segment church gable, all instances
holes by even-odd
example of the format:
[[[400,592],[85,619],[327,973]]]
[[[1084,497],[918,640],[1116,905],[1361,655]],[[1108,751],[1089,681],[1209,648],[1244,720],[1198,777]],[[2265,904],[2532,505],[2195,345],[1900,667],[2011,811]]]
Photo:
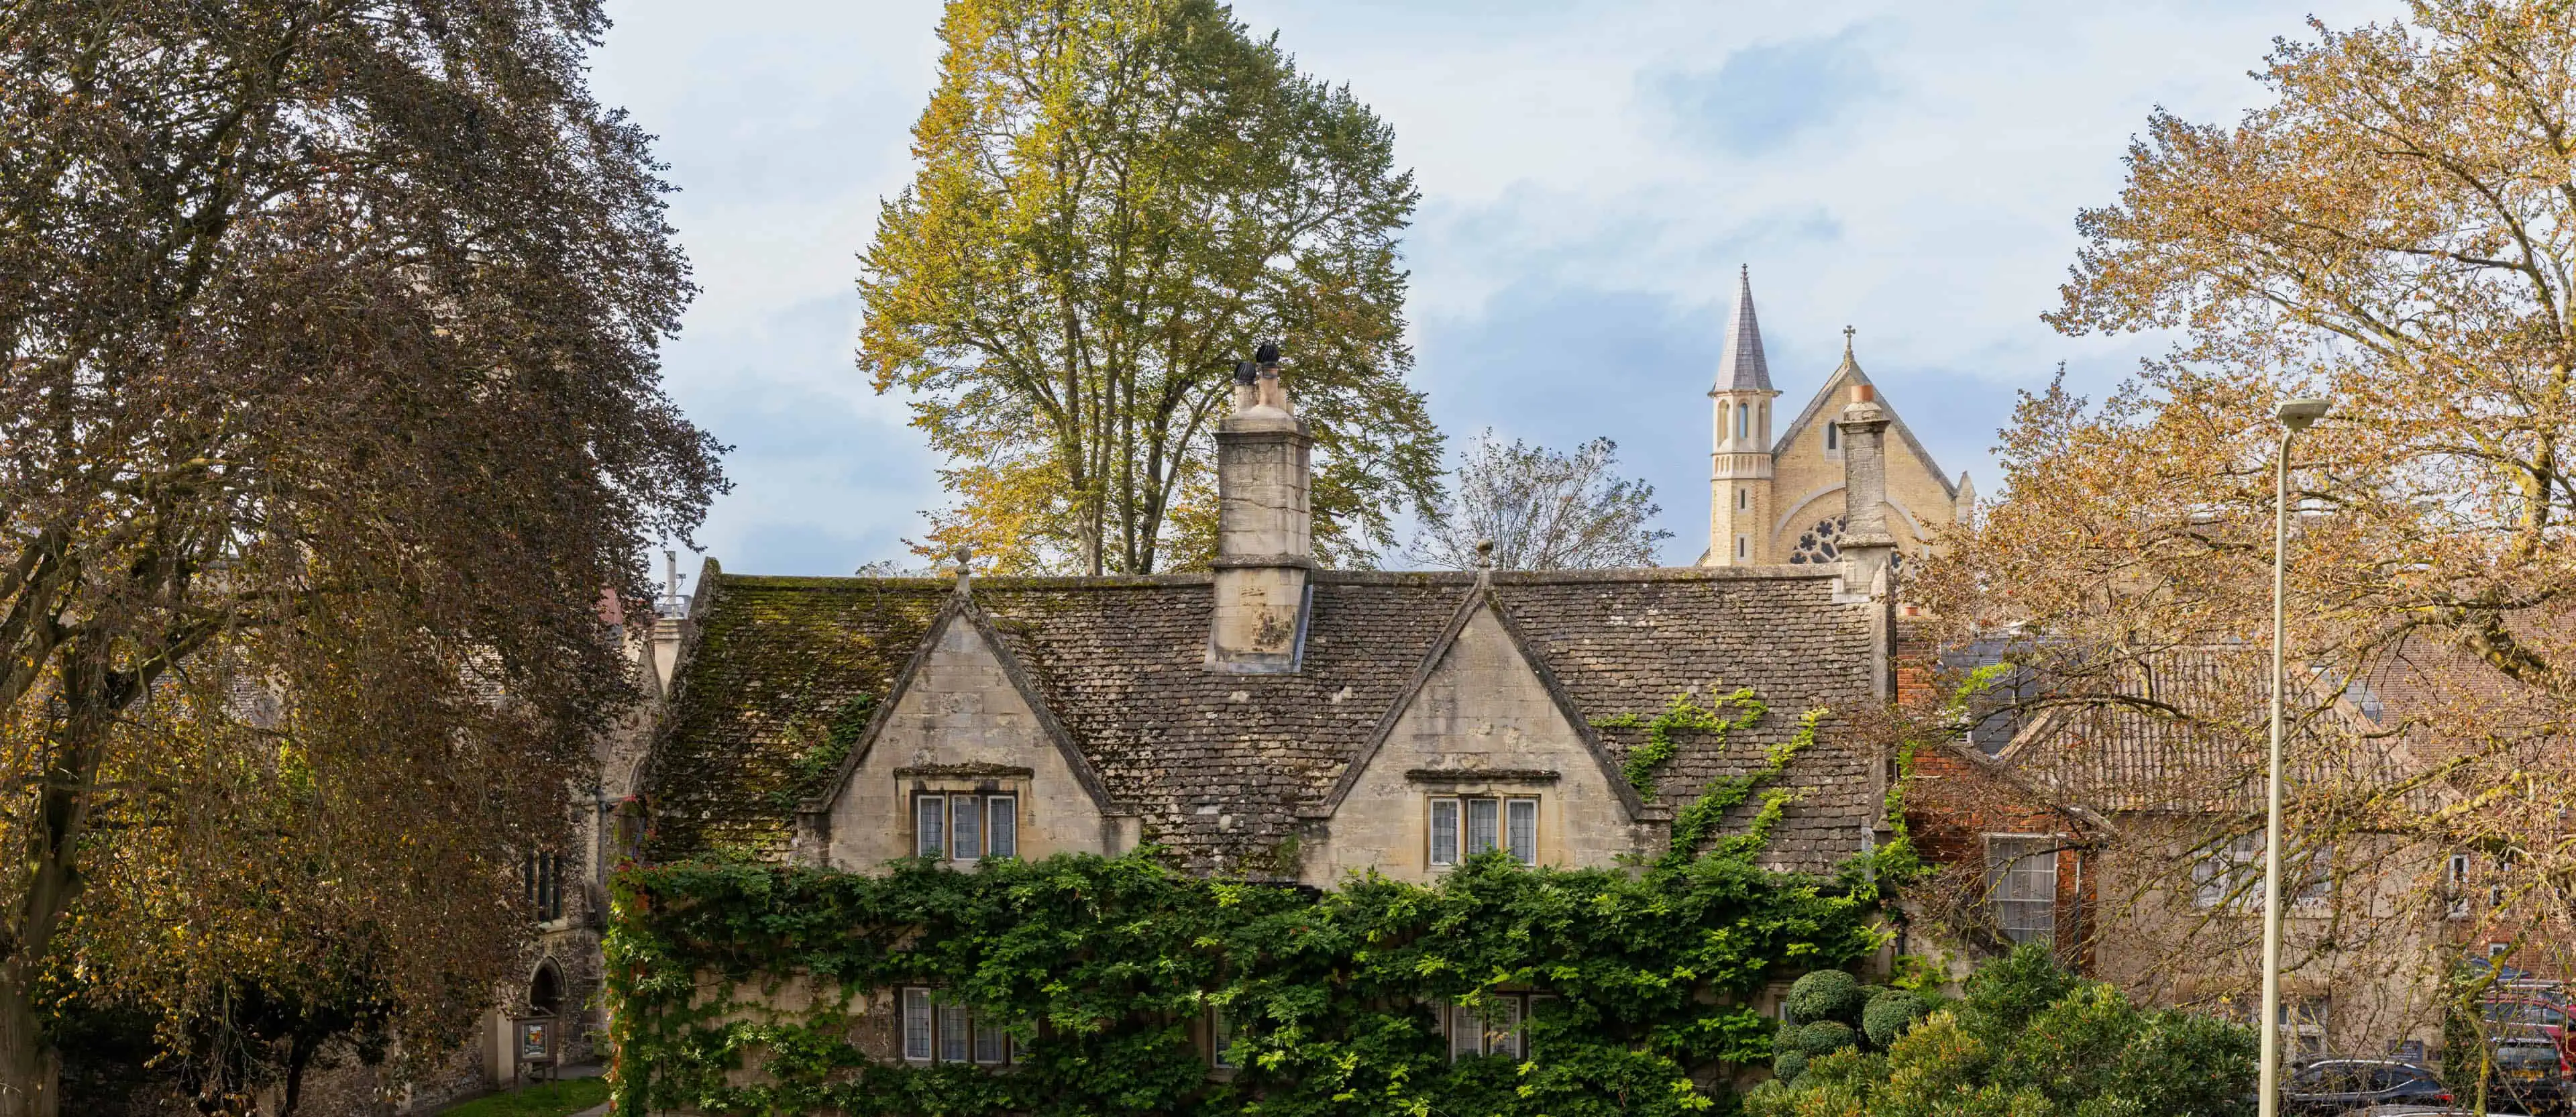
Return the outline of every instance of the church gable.
[[[819,858],[834,867],[866,869],[903,856],[932,855],[967,864],[985,855],[1039,857],[1058,852],[1114,853],[1117,838],[1098,779],[1050,715],[1036,702],[1033,688],[975,607],[961,596],[947,608],[856,747],[825,800]]]
[[[1838,431],[1832,427],[1855,387],[1872,383],[1849,354],[1784,431],[1773,448],[1775,516],[1768,525],[1771,553],[1780,562],[1830,562],[1836,559],[1829,545],[1846,510],[1843,492],[1845,471]],[[1891,449],[1885,460],[1889,527],[1912,548],[1929,542],[1938,531],[1954,522],[1962,493],[1958,482],[1948,478],[1883,395],[1877,400],[1890,419]]]
[[[1306,864],[1306,881],[1327,887],[1352,872],[1374,869],[1396,879],[1426,880],[1474,853],[1495,847],[1532,864],[1605,867],[1637,849],[1642,805],[1562,692],[1529,652],[1492,594],[1479,590],[1462,606],[1443,643],[1434,648],[1417,681],[1388,713],[1379,735],[1354,761],[1323,807],[1329,826]]]

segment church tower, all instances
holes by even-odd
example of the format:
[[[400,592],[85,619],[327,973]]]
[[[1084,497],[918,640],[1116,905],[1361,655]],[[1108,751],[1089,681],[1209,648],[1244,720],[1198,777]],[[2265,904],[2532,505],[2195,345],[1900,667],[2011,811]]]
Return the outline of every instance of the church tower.
[[[1713,402],[1712,498],[1708,549],[1700,561],[1705,566],[1751,565],[1768,562],[1773,475],[1770,402],[1780,394],[1772,387],[1750,288],[1748,266],[1739,275],[1739,289],[1714,385],[1708,394]]]

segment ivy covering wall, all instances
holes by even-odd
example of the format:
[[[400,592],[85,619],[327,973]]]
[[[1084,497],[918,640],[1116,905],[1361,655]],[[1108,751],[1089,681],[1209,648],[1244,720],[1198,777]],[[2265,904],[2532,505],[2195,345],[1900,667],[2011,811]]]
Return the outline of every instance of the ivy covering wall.
[[[1427,887],[1366,876],[1331,892],[1185,876],[1146,848],[1116,859],[1076,855],[986,862],[969,874],[926,861],[899,862],[882,874],[748,864],[673,864],[621,873],[607,948],[613,1017],[615,1112],[633,1117],[668,1107],[731,1115],[876,1114],[1682,1114],[1732,1111],[1731,1072],[1770,1062],[1774,1027],[1751,1003],[1768,982],[1857,960],[1882,944],[1881,890],[1912,864],[1902,838],[1824,878],[1760,866],[1761,836],[1784,800],[1772,791],[1738,836],[1699,845],[1695,830],[1669,854],[1620,869],[1525,868],[1496,853],[1476,857]],[[1009,1070],[901,1063],[864,1054],[852,1037],[870,990],[929,985],[988,1020],[1009,1020],[1026,1052]],[[1548,992],[1527,1023],[1527,1055],[1449,1058],[1434,1004],[1480,1005],[1503,991]],[[1756,777],[1717,782],[1680,813],[1710,818],[1747,797],[1797,750],[1777,747]],[[1233,1071],[1212,1075],[1200,1025],[1218,1010],[1234,1022]],[[1658,719],[1720,734],[1753,711],[1736,695],[1734,718],[1677,706]],[[1798,736],[1812,741],[1818,714],[1807,715]],[[807,985],[778,1001],[791,976]]]

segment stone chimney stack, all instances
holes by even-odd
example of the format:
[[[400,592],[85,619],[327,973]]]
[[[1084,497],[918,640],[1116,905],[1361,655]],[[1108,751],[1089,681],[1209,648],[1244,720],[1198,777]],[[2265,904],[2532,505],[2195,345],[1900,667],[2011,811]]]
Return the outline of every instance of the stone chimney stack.
[[[1848,570],[1844,584],[1853,591],[1885,594],[1897,543],[1885,524],[1886,475],[1884,438],[1891,421],[1885,408],[1876,401],[1873,385],[1855,384],[1850,389],[1850,401],[1835,422],[1841,434],[1845,468],[1846,522],[1838,548]]]
[[[1306,423],[1295,415],[1279,379],[1279,353],[1276,344],[1263,343],[1253,361],[1237,366],[1233,391],[1233,412],[1221,420],[1217,430],[1219,509],[1217,556],[1214,561],[1214,602],[1208,654],[1208,667],[1220,673],[1249,674],[1293,673],[1299,669],[1308,616],[1312,529],[1309,498],[1311,436]]]

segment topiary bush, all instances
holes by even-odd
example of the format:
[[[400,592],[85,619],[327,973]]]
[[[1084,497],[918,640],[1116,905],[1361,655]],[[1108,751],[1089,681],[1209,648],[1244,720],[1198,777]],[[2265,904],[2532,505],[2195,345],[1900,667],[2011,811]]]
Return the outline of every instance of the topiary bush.
[[[1862,1031],[1873,1047],[1884,1049],[1928,1011],[1928,1005],[1918,994],[1902,990],[1886,990],[1870,1000],[1862,1011]]]
[[[1821,1117],[1825,1115],[2025,1115],[2029,1117],[2108,1117],[2115,1114],[2160,1117],[2253,1117],[2259,1037],[2250,1026],[2187,1011],[2138,1006],[2108,983],[2082,980],[2058,967],[2043,948],[2025,946],[1970,978],[1965,996],[1900,1031],[1882,1054],[1849,1049],[1813,1054],[1801,1028],[1799,1077],[1763,1084],[1743,1096],[1743,1117]],[[1883,996],[1869,1006],[1882,1021],[1897,1011]]]
[[[1852,1028],[1838,1021],[1827,1020],[1806,1024],[1800,1029],[1798,1048],[1811,1057],[1854,1046],[1857,1042],[1856,1034]]]
[[[1792,1018],[1802,1023],[1855,1020],[1863,1004],[1859,982],[1850,974],[1840,970],[1819,970],[1800,977],[1792,986],[1786,998],[1786,1006]]]
[[[1808,1056],[1795,1050],[1782,1053],[1774,1062],[1774,1074],[1776,1079],[1783,1082],[1792,1082],[1804,1073],[1808,1064]]]

